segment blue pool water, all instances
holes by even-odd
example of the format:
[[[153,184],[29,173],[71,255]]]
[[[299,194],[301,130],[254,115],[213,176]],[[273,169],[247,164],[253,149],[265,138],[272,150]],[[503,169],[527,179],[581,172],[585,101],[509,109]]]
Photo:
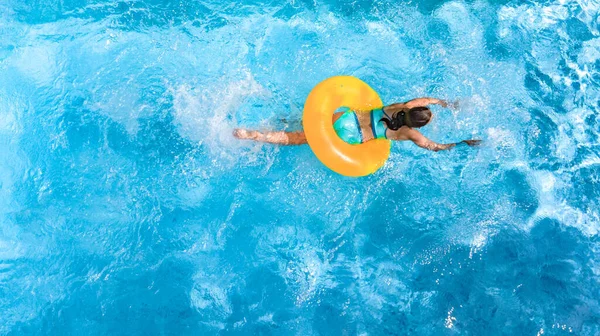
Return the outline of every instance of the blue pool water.
[[[239,3],[211,0],[0,0],[0,335],[598,335],[600,331],[600,119],[600,3],[596,0],[506,1],[250,0]],[[425,95],[460,100],[458,111],[435,108],[436,118],[422,132],[440,143],[480,137],[485,143],[478,149],[462,148],[433,154],[408,143],[394,144],[388,165],[372,176],[357,179],[338,176],[319,163],[308,147],[281,147],[236,141],[230,134],[234,127],[299,130],[303,102],[312,87],[324,78],[342,74],[358,76],[377,90],[386,104]]]

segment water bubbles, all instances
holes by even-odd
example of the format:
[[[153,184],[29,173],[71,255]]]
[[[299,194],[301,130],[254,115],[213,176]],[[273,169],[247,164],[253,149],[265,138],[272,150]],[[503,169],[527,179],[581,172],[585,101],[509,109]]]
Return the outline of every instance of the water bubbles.
[[[445,327],[449,329],[452,329],[456,320],[456,319],[452,314],[454,310],[454,307],[453,307],[448,311],[448,315],[445,321]]]

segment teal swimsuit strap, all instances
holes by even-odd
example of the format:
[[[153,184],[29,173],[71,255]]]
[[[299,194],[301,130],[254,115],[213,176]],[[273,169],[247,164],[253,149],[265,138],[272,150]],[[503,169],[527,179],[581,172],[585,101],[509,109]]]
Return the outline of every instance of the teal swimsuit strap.
[[[371,125],[374,138],[378,139],[379,138],[383,138],[387,139],[387,126],[383,126],[383,130],[382,134],[378,134],[377,129],[382,127],[377,123],[379,123],[382,115],[384,115],[388,118],[391,119],[383,109],[384,108],[381,108],[377,109],[373,109],[371,112]],[[375,118],[375,113],[378,113],[381,112],[381,114],[379,118]],[[380,120],[375,120],[375,119],[379,119]]]

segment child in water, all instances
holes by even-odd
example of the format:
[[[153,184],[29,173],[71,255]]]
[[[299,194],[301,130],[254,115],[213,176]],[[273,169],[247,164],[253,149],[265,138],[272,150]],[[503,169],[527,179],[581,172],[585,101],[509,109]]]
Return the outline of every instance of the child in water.
[[[434,98],[418,98],[404,103],[397,103],[372,110],[368,113],[358,113],[346,107],[339,108],[333,115],[333,126],[338,136],[346,142],[352,144],[358,144],[381,138],[399,141],[411,141],[420,147],[434,151],[446,150],[452,148],[461,143],[473,146],[480,144],[481,140],[464,140],[457,143],[439,144],[423,136],[417,129],[426,125],[431,121],[433,115],[428,106],[434,104],[444,107],[449,107],[446,101]],[[277,131],[261,132],[253,130],[235,129],[233,134],[236,138],[282,145],[299,145],[308,143],[303,131],[293,132]]]

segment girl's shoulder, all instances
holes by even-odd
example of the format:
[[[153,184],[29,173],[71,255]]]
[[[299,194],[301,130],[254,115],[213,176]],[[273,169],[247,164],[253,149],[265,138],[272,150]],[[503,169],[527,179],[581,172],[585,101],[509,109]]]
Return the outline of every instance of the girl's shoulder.
[[[394,103],[386,106],[385,105],[383,109],[387,112],[388,111],[396,111],[404,109],[406,106],[407,102],[400,102],[398,103]]]
[[[403,141],[404,140],[409,140],[410,138],[411,133],[415,131],[411,128],[405,125],[396,130],[387,129],[386,136],[387,134],[388,139],[393,140]]]

